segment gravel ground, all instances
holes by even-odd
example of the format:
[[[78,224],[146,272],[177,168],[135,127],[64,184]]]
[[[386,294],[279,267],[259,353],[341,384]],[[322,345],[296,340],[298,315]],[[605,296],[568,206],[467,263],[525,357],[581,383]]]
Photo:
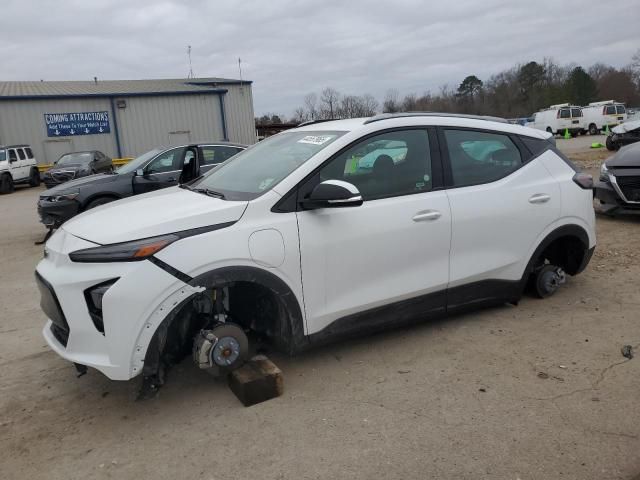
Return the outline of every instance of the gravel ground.
[[[0,199],[0,213],[4,221],[0,237],[0,449],[1,478],[58,479],[114,478],[273,479],[331,478],[550,479],[632,479],[640,470],[640,357],[629,360],[621,356],[620,347],[631,343],[640,354],[640,292],[640,220],[631,218],[598,218],[598,247],[589,268],[546,301],[525,297],[518,307],[504,306],[323,348],[293,359],[272,357],[286,375],[284,396],[244,409],[225,385],[192,367],[188,360],[176,368],[156,399],[144,402],[133,401],[138,382],[112,382],[94,370],[78,380],[72,367],[48,349],[39,333],[45,320],[40,310],[32,272],[43,251],[33,243],[44,235],[34,208],[39,189],[21,189]],[[608,152],[567,148],[587,137],[558,142],[561,148],[594,172]]]

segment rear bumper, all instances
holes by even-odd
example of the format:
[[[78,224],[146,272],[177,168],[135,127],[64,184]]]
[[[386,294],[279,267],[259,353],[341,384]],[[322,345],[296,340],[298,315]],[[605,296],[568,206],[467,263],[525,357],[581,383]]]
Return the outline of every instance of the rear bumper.
[[[39,199],[37,208],[41,223],[48,227],[56,228],[63,224],[63,223],[79,213],[80,206],[78,202],[74,200],[68,200],[57,202],[51,202],[47,200]]]

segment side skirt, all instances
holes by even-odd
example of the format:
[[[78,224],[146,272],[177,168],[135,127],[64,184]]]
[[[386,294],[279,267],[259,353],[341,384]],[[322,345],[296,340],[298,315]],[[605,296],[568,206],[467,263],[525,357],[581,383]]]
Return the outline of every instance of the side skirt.
[[[517,303],[521,297],[524,286],[522,280],[515,281],[497,280],[485,280],[457,287],[386,305],[343,317],[333,322],[322,330],[308,336],[310,343],[315,346],[354,337],[366,335],[391,329],[441,318],[449,315],[507,303]]]

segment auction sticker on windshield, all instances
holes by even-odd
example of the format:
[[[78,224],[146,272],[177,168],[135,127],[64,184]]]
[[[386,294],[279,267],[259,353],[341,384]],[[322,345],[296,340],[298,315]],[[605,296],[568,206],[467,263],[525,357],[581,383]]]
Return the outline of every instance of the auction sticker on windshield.
[[[335,138],[335,135],[326,135],[314,136],[310,135],[304,137],[297,142],[301,143],[317,145],[321,145]]]

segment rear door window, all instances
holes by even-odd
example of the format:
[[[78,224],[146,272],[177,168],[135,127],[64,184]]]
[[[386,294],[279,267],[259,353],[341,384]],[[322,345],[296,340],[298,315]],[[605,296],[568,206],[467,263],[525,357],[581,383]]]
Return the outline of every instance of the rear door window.
[[[241,151],[242,149],[235,147],[223,145],[209,145],[201,147],[202,153],[202,165],[216,165],[225,161]]]
[[[504,177],[516,170],[524,163],[520,151],[508,135],[469,130],[444,129],[453,180],[453,186],[458,187],[482,184],[492,182]]]
[[[581,109],[577,108],[573,108],[575,109],[571,109],[571,114],[573,118],[575,118],[582,117],[582,113]]]
[[[615,115],[616,113],[616,106],[612,105],[609,105],[605,107],[605,114],[608,115]]]
[[[6,161],[7,157],[6,152],[6,150],[0,150],[0,162],[2,161]]]
[[[571,116],[570,109],[561,109],[560,112],[560,118],[565,119],[569,119]]]
[[[24,160],[26,159],[26,155],[23,149],[17,149],[18,156],[20,160]]]

